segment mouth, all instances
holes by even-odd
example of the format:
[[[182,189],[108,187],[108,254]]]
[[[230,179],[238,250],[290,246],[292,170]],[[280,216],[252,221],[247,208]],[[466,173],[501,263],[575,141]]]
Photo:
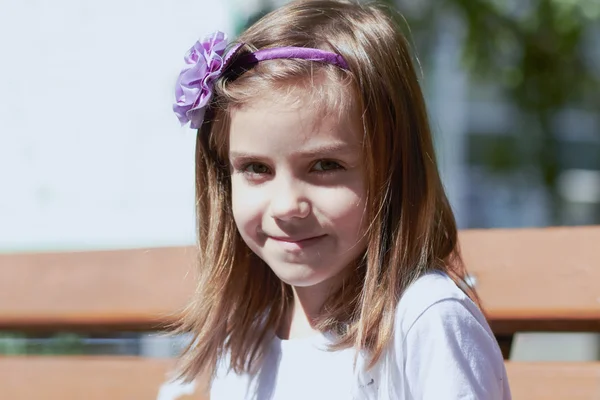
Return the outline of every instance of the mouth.
[[[318,243],[328,235],[322,235],[313,236],[305,237],[291,237],[267,236],[276,243],[283,247],[286,251],[299,251],[307,248]]]
[[[316,236],[312,236],[299,238],[295,237],[288,237],[272,236],[268,236],[272,239],[276,241],[288,243],[300,243],[309,241],[321,238],[327,235],[318,235]]]

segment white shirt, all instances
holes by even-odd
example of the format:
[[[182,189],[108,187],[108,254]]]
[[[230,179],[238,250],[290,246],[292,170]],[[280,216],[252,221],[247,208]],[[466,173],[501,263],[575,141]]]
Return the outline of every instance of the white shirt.
[[[347,349],[333,352],[325,349],[332,339],[326,335],[317,335],[306,339],[287,340],[273,339],[261,371],[256,376],[238,375],[228,369],[228,359],[222,360],[211,388],[210,400],[343,400],[347,399],[458,400],[510,400],[511,396],[501,353],[493,334],[480,310],[445,274],[434,272],[421,277],[406,290],[397,306],[394,338],[387,351],[374,368],[365,372],[361,366],[366,358],[359,356],[359,374],[355,373],[353,367],[355,350]]]

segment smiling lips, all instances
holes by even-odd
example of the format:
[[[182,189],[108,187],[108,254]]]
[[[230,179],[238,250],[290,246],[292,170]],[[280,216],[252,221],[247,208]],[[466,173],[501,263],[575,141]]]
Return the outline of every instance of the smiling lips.
[[[315,236],[303,238],[285,237],[267,236],[272,240],[281,245],[284,249],[289,250],[301,250],[319,242],[323,238],[327,235],[318,235],[320,236]]]

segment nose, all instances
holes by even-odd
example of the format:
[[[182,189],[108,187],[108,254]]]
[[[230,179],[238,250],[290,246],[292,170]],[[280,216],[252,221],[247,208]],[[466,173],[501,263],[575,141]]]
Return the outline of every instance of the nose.
[[[294,219],[301,219],[307,217],[311,211],[311,206],[310,202],[303,193],[302,187],[302,183],[287,178],[282,180],[279,185],[274,185],[270,203],[270,216],[275,219],[286,221]]]

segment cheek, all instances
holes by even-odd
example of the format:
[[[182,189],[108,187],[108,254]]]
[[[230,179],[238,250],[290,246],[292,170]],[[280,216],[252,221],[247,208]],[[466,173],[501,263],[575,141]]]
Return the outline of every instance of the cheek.
[[[350,235],[360,229],[365,211],[365,204],[363,200],[354,196],[350,196],[343,202],[338,202],[336,208],[335,217],[337,224],[348,229],[347,234]]]
[[[327,193],[321,196],[322,200],[319,208],[326,218],[333,226],[339,237],[345,240],[353,241],[364,232],[365,200],[364,195],[361,191],[349,190],[346,188]]]

